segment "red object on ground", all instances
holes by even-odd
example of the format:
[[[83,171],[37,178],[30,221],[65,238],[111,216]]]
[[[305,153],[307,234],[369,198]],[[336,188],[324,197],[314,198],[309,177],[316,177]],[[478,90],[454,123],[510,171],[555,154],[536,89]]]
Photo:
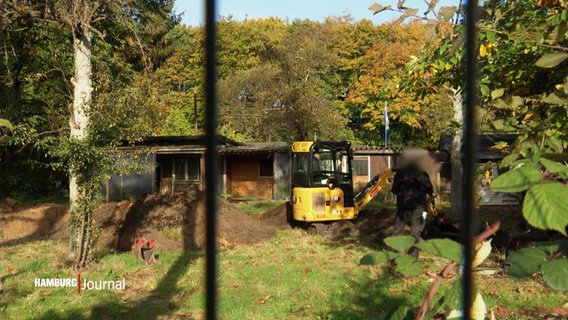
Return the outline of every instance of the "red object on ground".
[[[146,247],[153,248],[156,242],[156,240],[155,239],[151,239],[146,243]]]
[[[146,262],[147,264],[152,263],[156,263],[156,260],[154,256],[153,248],[156,243],[155,239],[146,240],[145,238],[140,238],[135,245],[132,246],[132,250],[135,258],[138,260]]]
[[[140,238],[135,245],[132,246],[132,250],[141,248],[145,245],[146,241],[145,238]]]

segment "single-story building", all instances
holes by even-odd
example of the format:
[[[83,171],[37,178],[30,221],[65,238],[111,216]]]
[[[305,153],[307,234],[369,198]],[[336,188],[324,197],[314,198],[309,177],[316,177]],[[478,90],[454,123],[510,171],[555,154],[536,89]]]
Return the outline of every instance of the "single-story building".
[[[205,187],[205,150],[204,136],[185,136],[183,137],[152,137],[145,139],[133,147],[124,147],[120,149],[124,152],[123,157],[134,158],[142,165],[143,170],[133,171],[124,175],[113,175],[103,187],[103,198],[109,201],[117,201],[137,197],[149,193],[169,193],[182,192],[192,186],[196,186],[203,191]],[[218,140],[218,151],[220,156],[219,167],[219,193],[224,195],[276,199],[286,199],[289,194],[289,165],[290,157],[288,144],[283,142],[267,143],[238,143],[219,135]]]
[[[194,185],[203,190],[205,186],[204,175],[206,169],[204,140],[204,136],[187,136],[185,137],[150,137],[132,147],[123,147],[124,157],[138,158],[144,169],[143,173],[131,172],[125,175],[115,175],[108,180],[103,189],[103,198],[110,202],[137,197],[147,193],[170,193],[181,192]],[[275,199],[284,200],[289,197],[290,187],[290,144],[283,142],[241,143],[219,136],[218,140],[219,166],[219,177],[218,190],[219,194],[234,197]],[[398,168],[403,148],[388,149],[365,146],[354,146],[352,165],[355,191],[359,189],[375,176],[387,168]],[[427,169],[436,193],[450,192],[451,186],[451,166],[450,162],[451,138],[443,137],[440,149],[425,149],[421,150],[429,156],[424,158],[424,165]],[[492,177],[496,177],[498,173],[497,164],[505,155],[493,147],[496,141],[512,142],[516,136],[493,136],[480,136],[479,151],[479,164],[493,163]],[[514,196],[494,193],[487,187],[483,187],[481,204],[489,205],[518,203]]]

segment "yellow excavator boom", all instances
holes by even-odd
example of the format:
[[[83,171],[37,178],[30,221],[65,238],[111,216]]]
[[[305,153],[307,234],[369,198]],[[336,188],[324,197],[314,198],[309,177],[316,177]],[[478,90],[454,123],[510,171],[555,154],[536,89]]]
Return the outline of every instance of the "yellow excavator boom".
[[[372,179],[355,195],[355,201],[356,207],[358,212],[364,209],[377,194],[380,190],[391,182],[394,175],[393,169],[387,168]]]

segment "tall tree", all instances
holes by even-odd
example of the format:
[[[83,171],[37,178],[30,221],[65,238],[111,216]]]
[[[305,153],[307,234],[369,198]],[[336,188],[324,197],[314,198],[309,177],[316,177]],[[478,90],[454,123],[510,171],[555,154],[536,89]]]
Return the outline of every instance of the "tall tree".
[[[164,12],[155,9],[165,6],[171,6],[171,2],[145,0],[119,1],[57,0],[37,2],[23,2],[15,0],[8,0],[0,4],[2,23],[23,19],[52,21],[69,29],[72,39],[71,44],[73,55],[73,75],[70,80],[73,88],[73,96],[69,119],[69,139],[66,144],[67,150],[63,152],[59,151],[58,155],[66,155],[70,172],[70,196],[72,219],[70,246],[70,254],[76,256],[78,266],[85,266],[90,257],[93,228],[92,210],[97,196],[97,173],[101,152],[94,151],[89,131],[93,89],[93,66],[92,62],[93,46],[93,35],[104,40],[103,22],[111,21],[116,25],[130,33],[142,53],[145,48],[138,31],[148,22],[148,12]]]
[[[426,25],[418,21],[403,25],[392,23],[381,25],[377,30],[382,34],[381,38],[368,49],[365,54],[366,62],[361,71],[346,99],[346,104],[354,113],[354,117],[358,116],[364,120],[361,134],[365,135],[370,144],[378,145],[382,143],[384,137],[377,134],[377,127],[383,126],[383,115],[384,103],[388,102],[390,116],[393,118],[393,137],[391,145],[407,145],[411,144],[425,146],[437,145],[441,134],[447,130],[450,120],[445,115],[451,111],[451,106],[446,96],[438,92],[426,94],[419,99],[405,89],[400,83],[408,79],[408,73],[405,67],[411,57],[418,55],[425,42],[424,38]]]

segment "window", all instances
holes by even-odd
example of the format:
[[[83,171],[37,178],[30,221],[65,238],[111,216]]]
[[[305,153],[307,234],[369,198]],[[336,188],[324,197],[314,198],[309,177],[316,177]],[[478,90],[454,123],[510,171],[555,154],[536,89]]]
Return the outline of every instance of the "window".
[[[175,178],[175,180],[195,181],[199,180],[199,175],[200,157],[196,155],[172,155],[170,156],[163,156],[160,161],[160,164],[162,168],[162,178]]]
[[[259,177],[273,177],[273,163],[272,159],[259,159]]]
[[[353,170],[353,175],[360,176],[368,176],[369,174],[369,158],[370,157],[367,156],[363,157],[354,157],[354,158],[352,162]]]
[[[307,173],[308,169],[308,159],[309,153],[294,153],[293,156],[293,172],[295,173],[299,172],[300,173]]]

